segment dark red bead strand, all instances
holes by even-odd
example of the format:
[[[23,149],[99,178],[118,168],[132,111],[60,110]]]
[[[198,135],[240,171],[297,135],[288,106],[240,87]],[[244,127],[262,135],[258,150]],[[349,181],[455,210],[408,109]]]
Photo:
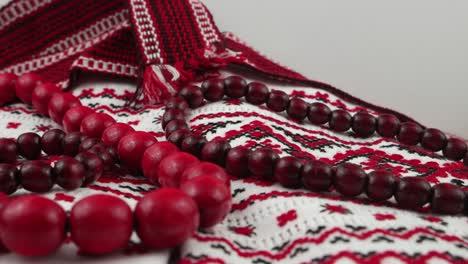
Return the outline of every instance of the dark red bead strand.
[[[245,178],[250,176],[250,172],[248,166],[248,162],[251,151],[247,147],[241,146],[236,146],[238,147],[231,148],[228,152],[226,156],[225,167],[227,172],[231,175],[241,178]]]
[[[431,186],[427,181],[422,178],[416,177],[404,177],[399,180],[395,194],[395,198],[397,202],[401,207],[409,209],[417,209],[421,207],[426,204],[429,200],[431,195]]]
[[[18,155],[19,154],[25,158],[31,160],[37,159],[39,158],[42,151],[41,142],[41,138],[38,134],[31,132],[21,134],[16,141],[18,151]]]
[[[51,155],[59,155],[63,154],[63,145],[62,143],[65,136],[65,132],[59,129],[50,129],[43,134],[41,138],[41,145],[42,149],[46,154]]]
[[[294,97],[290,99],[290,100],[286,110],[287,114],[293,119],[297,121],[302,121],[307,115],[308,108],[308,104],[305,101],[298,97]]]
[[[276,163],[279,158],[278,154],[272,150],[268,148],[258,148],[250,153],[248,161],[248,166],[249,170],[254,177],[263,180],[273,180],[273,174]]]
[[[226,156],[228,152],[231,148],[230,144],[227,141],[223,140],[214,140],[207,142],[203,147],[201,153],[201,158],[202,160],[212,162],[218,165],[223,166],[225,165]]]
[[[227,96],[234,99],[238,99],[244,96],[247,92],[247,82],[242,77],[238,76],[230,76],[224,79],[224,87],[226,96]]]
[[[363,169],[359,166],[354,164],[348,163],[344,163],[344,164],[337,166],[336,170],[334,174],[333,183],[337,191],[345,196],[352,197],[356,196],[364,192],[364,188],[367,182],[367,175]]]
[[[13,139],[1,138],[0,139],[0,163],[14,163],[17,159],[18,149],[17,145]]]
[[[199,135],[192,134],[187,136],[183,139],[180,147],[182,151],[189,153],[197,157],[201,157],[200,156],[202,149],[206,143],[207,142],[206,138],[200,135]]]
[[[397,184],[397,178],[393,174],[388,171],[382,170],[377,170],[379,171],[374,171],[368,174],[368,182],[366,188],[366,193],[368,197],[375,201],[383,201],[391,198],[394,194],[396,190]]]
[[[397,139],[402,143],[409,146],[416,145],[420,142],[423,131],[423,128],[419,125],[413,122],[405,122],[401,124],[401,126],[399,132],[397,136]]]
[[[245,98],[248,103],[255,105],[260,105],[266,103],[267,100],[269,95],[269,90],[267,86],[262,83],[258,82],[252,82],[248,84],[247,88],[247,92]]]
[[[301,185],[301,172],[302,164],[300,160],[292,156],[287,156],[279,158],[274,169],[274,178],[283,186],[287,188],[299,188]]]
[[[223,79],[218,78],[215,78],[204,81],[201,85],[201,89],[203,93],[204,98],[209,101],[212,102],[218,101],[222,99],[224,95],[224,90],[225,88]]]
[[[201,90],[198,86],[192,85],[190,85],[185,87],[180,90],[179,95],[184,98],[187,103],[188,103],[189,107],[193,109],[198,107],[202,105],[204,100],[202,91]]]
[[[52,168],[47,162],[40,160],[35,160],[31,161],[27,161],[22,164],[19,170],[19,174],[20,182],[23,188],[31,192],[42,193],[50,191],[55,182],[55,176],[53,172]]]
[[[398,118],[394,115],[390,114],[382,114],[377,117],[377,125],[376,129],[378,134],[384,137],[388,137],[391,138],[395,137],[398,133],[400,129],[400,122]]]
[[[352,117],[347,111],[339,109],[338,109],[331,112],[331,116],[329,121],[329,125],[330,129],[336,132],[344,132],[350,129],[352,124]]]
[[[317,192],[324,191],[328,191],[332,183],[333,175],[333,171],[331,166],[321,161],[307,161],[303,166],[301,172],[301,179],[303,184],[305,188],[311,191]]]
[[[376,129],[376,118],[372,115],[368,113],[364,112],[359,112],[354,115],[352,121],[352,129],[354,132],[358,137],[362,137],[364,138],[373,135]]]
[[[275,112],[281,112],[287,109],[289,102],[289,97],[285,92],[278,90],[272,90],[269,94],[266,104],[266,106],[270,109]]]
[[[317,125],[321,125],[325,124],[330,121],[331,115],[331,111],[329,107],[322,103],[316,102],[309,105],[307,115],[308,119],[312,124]]]
[[[15,165],[10,164],[0,163],[0,194],[3,193],[8,195],[13,193],[18,189],[19,185],[19,172]]]
[[[81,152],[74,158],[77,160],[85,167],[86,172],[82,186],[86,186],[93,183],[102,176],[102,175],[104,171],[104,165],[102,159],[97,155],[93,153],[89,152]]]
[[[456,160],[454,161],[462,160],[466,154],[468,150],[468,149],[467,145],[463,140],[455,138],[451,138],[447,140],[447,143],[443,150],[443,152],[444,156],[451,160]]]
[[[465,195],[464,191],[455,185],[450,183],[439,183],[433,186],[433,190],[431,204],[432,210],[434,213],[455,215],[463,212],[465,208]]]
[[[56,162],[54,166],[53,171],[56,176],[56,183],[61,187],[66,190],[73,190],[78,188],[82,186],[84,182],[86,174],[86,168],[82,163],[75,159],[67,156],[64,156]]]
[[[437,129],[429,128],[424,131],[421,138],[421,146],[426,149],[435,152],[442,150],[446,145],[447,143],[447,138],[445,134],[441,131]]]
[[[167,109],[164,113],[162,117],[161,123],[163,128],[164,129],[169,122],[175,120],[180,120],[185,121],[185,115],[184,111],[177,109],[173,108],[175,109]]]

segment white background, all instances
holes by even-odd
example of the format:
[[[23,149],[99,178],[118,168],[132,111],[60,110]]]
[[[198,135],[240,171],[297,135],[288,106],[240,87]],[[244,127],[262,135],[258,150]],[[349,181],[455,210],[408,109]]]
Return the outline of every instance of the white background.
[[[231,31],[253,46],[277,60],[311,78],[329,83],[365,100],[406,113],[426,125],[438,128],[468,138],[468,107],[466,103],[468,96],[468,1],[462,0],[441,1],[429,0],[401,0],[385,1],[365,0],[343,1],[291,0],[287,1],[265,0],[239,0],[233,1],[203,0],[212,12],[221,31]],[[0,5],[5,4],[7,0],[0,0]]]
[[[367,101],[403,112],[423,123],[468,138],[468,1],[397,0],[389,1],[362,0],[346,1],[291,0],[287,1],[263,0],[238,0],[234,1],[204,0],[214,16],[216,23],[222,31],[231,31],[262,52],[311,78],[329,83]]]

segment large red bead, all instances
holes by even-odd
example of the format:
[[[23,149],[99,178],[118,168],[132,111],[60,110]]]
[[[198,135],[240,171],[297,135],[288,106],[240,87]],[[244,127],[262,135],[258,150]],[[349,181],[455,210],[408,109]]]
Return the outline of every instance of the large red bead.
[[[337,191],[345,196],[353,197],[358,195],[362,193],[367,182],[367,175],[363,169],[359,166],[354,164],[349,163],[345,163],[340,165],[336,168],[335,174],[333,180],[334,185]]]
[[[123,137],[121,139],[118,144],[118,148],[117,149],[120,160],[123,164],[133,169],[141,170],[141,162],[143,154],[147,148],[157,142],[156,138],[151,134],[147,132],[140,131],[136,131],[130,133]]]
[[[104,169],[104,165],[102,159],[96,154],[89,152],[82,152],[75,156],[75,159],[81,163],[85,168],[85,178],[82,186],[86,186],[93,183],[102,176]]]
[[[89,137],[98,138],[100,139],[105,129],[115,123],[115,120],[110,115],[103,113],[92,113],[88,115],[82,120],[80,127],[80,132],[85,135]]]
[[[54,120],[57,124],[62,125],[63,117],[67,111],[71,108],[82,105],[79,99],[70,93],[55,93],[51,98],[48,105],[48,113],[52,120]]]
[[[133,217],[131,209],[126,202],[115,196],[100,194],[85,197],[77,203],[71,208],[70,219],[71,239],[78,247],[82,253],[94,255],[98,255],[110,253],[123,248],[128,244],[133,230]]]
[[[157,173],[158,177],[158,181],[162,187],[178,187],[180,184],[180,178],[182,174],[186,169],[199,163],[199,160],[194,156],[188,153],[182,152],[178,152],[170,155],[162,159],[158,167],[158,171]]]
[[[50,190],[54,184],[55,178],[51,166],[47,162],[40,160],[35,160],[31,161],[27,161],[22,164],[20,168],[20,182],[23,188],[29,191],[34,192],[41,193],[46,192]]]
[[[429,183],[422,178],[416,177],[405,177],[400,179],[397,185],[397,189],[394,196],[399,205],[404,208],[416,209],[422,206],[428,202],[430,198],[431,194],[431,187]]]
[[[230,144],[227,141],[223,140],[214,140],[207,142],[203,147],[201,153],[201,158],[202,160],[212,162],[217,164],[223,167],[225,163],[225,159],[228,152],[231,148]]]
[[[278,159],[277,163],[274,169],[274,176],[277,181],[283,186],[287,188],[296,188],[300,187],[301,183],[301,172],[302,164],[299,159],[292,156],[286,156]]]
[[[42,149],[46,154],[51,155],[59,155],[63,154],[63,149],[62,144],[65,134],[62,130],[58,129],[50,129],[43,134],[41,138],[41,145]]]
[[[377,170],[379,171],[374,171],[368,174],[368,183],[366,188],[366,192],[367,196],[373,200],[377,201],[381,201],[386,200],[392,197],[396,191],[397,181],[396,177],[390,172],[385,170]]]
[[[318,102],[316,102],[309,105],[307,116],[309,120],[312,124],[318,125],[322,125],[330,121],[331,116],[331,112],[330,108],[326,105],[322,103]]]
[[[187,136],[183,139],[180,147],[182,151],[187,152],[200,158],[200,154],[203,147],[206,143],[207,142],[206,138],[200,135],[199,135],[192,134]]]
[[[171,248],[181,244],[189,238],[195,232],[199,225],[199,214],[197,205],[192,198],[180,190],[173,188],[162,188],[151,192],[142,197],[137,204],[135,210],[135,215],[137,224],[136,231],[139,237],[145,245],[158,249]]]
[[[224,95],[224,82],[222,79],[218,78],[215,78],[204,81],[201,86],[201,89],[206,100],[211,101],[211,102],[218,101],[222,99]]]
[[[15,91],[17,96],[20,100],[26,104],[31,105],[32,101],[32,94],[35,87],[42,82],[42,78],[38,75],[34,73],[30,72],[31,73],[26,73],[20,76],[16,79],[15,87]]]
[[[17,79],[17,75],[10,73],[0,73],[0,106],[12,101],[16,98],[15,84]]]
[[[226,170],[230,175],[237,177],[244,178],[249,176],[250,172],[248,168],[248,159],[250,154],[250,150],[246,147],[242,146],[238,146],[229,150],[226,156],[226,160],[225,164]]]
[[[114,123],[106,128],[103,132],[101,138],[102,143],[107,146],[112,147],[117,147],[120,140],[123,137],[130,133],[135,131],[130,125],[123,123]]]
[[[91,108],[84,106],[79,105],[81,106],[76,106],[67,110],[64,115],[62,123],[65,131],[68,133],[78,131],[80,131],[80,127],[83,119],[94,112]]]
[[[148,148],[145,151],[142,157],[142,169],[143,175],[147,178],[153,183],[158,183],[158,167],[161,161],[166,157],[174,153],[179,152],[179,149],[173,144],[169,142],[156,142]]]
[[[280,112],[285,111],[289,103],[289,97],[284,91],[278,90],[271,90],[269,94],[266,104],[266,106],[270,109],[275,112]]]
[[[164,113],[162,117],[161,123],[163,130],[169,122],[173,120],[180,120],[185,121],[185,115],[184,111],[174,108],[170,109],[167,109]]]
[[[330,129],[337,132],[344,132],[351,128],[352,122],[352,116],[346,111],[341,109],[337,109],[337,110],[332,111],[330,119],[329,124]]]
[[[378,116],[377,121],[377,127],[376,129],[379,135],[386,137],[392,138],[396,135],[398,134],[400,127],[400,122],[398,118],[394,115],[390,114],[382,114]]]
[[[253,176],[259,179],[266,180],[272,180],[274,168],[279,157],[277,153],[272,150],[268,148],[258,148],[250,153],[248,161],[248,167]]]
[[[305,101],[298,97],[294,97],[292,98],[291,98],[286,110],[289,117],[298,121],[302,121],[307,115],[308,108],[308,104]]]
[[[0,212],[0,230],[2,241],[7,248],[17,254],[25,256],[43,256],[48,255],[56,251],[61,245],[65,237],[66,214],[62,207],[53,201],[38,195],[26,195],[17,197],[9,201]]]
[[[376,127],[376,118],[370,114],[365,112],[358,112],[360,113],[356,113],[353,117],[352,125],[352,129],[357,136],[360,137],[368,137],[372,135],[375,131]]]
[[[267,99],[268,99],[269,91],[268,87],[264,84],[259,82],[252,82],[248,84],[247,89],[247,93],[245,97],[246,101],[254,105],[260,105],[266,103]]]
[[[48,114],[48,104],[52,96],[56,93],[62,92],[61,91],[61,89],[57,86],[55,84],[46,82],[47,83],[41,83],[39,84],[33,89],[32,94],[32,104],[35,109],[40,113],[47,116]]]
[[[42,150],[41,143],[41,137],[37,134],[32,132],[28,132],[22,134],[18,137],[16,142],[18,149],[18,153],[25,158],[30,160],[39,158],[40,155]]]
[[[405,122],[401,124],[401,125],[397,138],[400,142],[406,145],[415,145],[419,143],[423,132],[423,128],[419,125],[413,122]]]
[[[0,138],[0,163],[14,163],[17,159],[18,148],[14,140],[12,139],[4,138]]]
[[[171,121],[165,126],[165,128],[164,129],[166,137],[170,136],[171,134],[177,130],[184,129],[190,129],[185,121],[185,120],[176,119]]]
[[[301,178],[305,188],[312,191],[328,191],[332,183],[333,171],[331,166],[321,161],[310,161],[305,163],[301,171]]]
[[[4,193],[6,194],[10,194],[14,193],[17,189],[19,184],[19,175],[18,170],[15,165],[9,164],[0,163],[0,194]]]
[[[229,177],[223,168],[215,164],[208,162],[201,162],[197,164],[187,168],[183,172],[180,178],[180,184],[183,184],[184,182],[196,177],[206,175],[218,178],[219,179],[226,184],[226,186],[230,187],[230,181]]]
[[[447,143],[447,138],[443,132],[437,129],[429,128],[424,131],[421,138],[421,146],[424,148],[435,152],[443,149]]]
[[[439,214],[451,214],[453,215],[461,213],[464,211],[465,201],[465,195],[464,191],[455,185],[450,183],[437,183],[433,188],[432,199],[431,203],[432,211]]]
[[[242,77],[238,76],[230,76],[226,78],[225,77],[224,82],[225,93],[228,97],[236,99],[243,97],[246,94],[247,90],[247,82]]]
[[[182,183],[180,189],[194,199],[196,201],[200,214],[200,227],[211,227],[222,221],[230,211],[232,202],[230,191],[224,182],[217,178],[209,175],[203,175],[191,179]]]
[[[202,105],[204,99],[203,98],[203,94],[201,90],[198,86],[192,85],[190,85],[185,87],[180,90],[179,95],[183,97],[188,104],[191,109],[196,108]]]
[[[457,161],[463,159],[468,150],[467,144],[462,140],[460,139],[455,138],[451,138],[447,140],[447,144],[443,150],[443,155],[449,159]]]
[[[56,183],[61,187],[67,190],[73,190],[78,188],[82,186],[84,182],[86,174],[86,170],[84,165],[76,159],[66,156],[61,157],[55,164],[53,169],[56,179]]]

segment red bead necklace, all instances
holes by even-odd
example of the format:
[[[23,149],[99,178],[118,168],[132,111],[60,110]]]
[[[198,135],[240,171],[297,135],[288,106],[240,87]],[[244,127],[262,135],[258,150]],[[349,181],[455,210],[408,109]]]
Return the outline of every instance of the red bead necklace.
[[[122,248],[128,244],[131,233],[135,231],[143,243],[157,249],[169,248],[179,245],[189,238],[200,227],[211,227],[223,220],[231,208],[231,199],[229,178],[222,168],[210,163],[202,163],[194,156],[182,152],[170,142],[158,142],[150,133],[135,130],[129,125],[115,122],[109,115],[95,112],[91,109],[81,105],[80,100],[71,94],[63,93],[54,84],[45,82],[37,75],[31,73],[17,77],[12,74],[0,74],[0,90],[7,92],[0,94],[0,102],[4,104],[15,99],[15,94],[25,103],[32,104],[42,114],[50,117],[65,128],[66,133],[58,129],[48,130],[41,136],[31,132],[22,134],[15,140],[0,138],[0,246],[25,256],[41,256],[53,253],[62,243],[68,233],[81,252],[93,255],[99,255],[113,252]],[[10,199],[4,194],[12,194],[21,186],[30,192],[47,192],[56,184],[67,190],[71,190],[91,184],[105,172],[111,172],[115,166],[125,166],[133,170],[162,175],[177,188],[164,187],[148,193],[139,200],[133,213],[126,202],[117,197],[108,195],[92,195],[76,203],[68,216],[56,202],[38,195],[26,195]],[[51,166],[42,154],[62,156]],[[163,164],[157,169],[153,166]]]
[[[449,138],[438,129],[426,129],[413,122],[400,122],[396,116],[389,114],[382,114],[377,117],[365,112],[358,112],[353,116],[345,110],[338,109],[333,111],[326,105],[319,102],[308,104],[299,97],[290,98],[285,92],[276,90],[269,91],[267,86],[258,82],[247,83],[244,79],[238,76],[231,76],[224,79],[211,79],[203,82],[200,88],[192,85],[181,90],[178,95],[168,101],[162,120],[162,126],[168,140],[178,146],[183,150],[199,157],[204,161],[212,162],[225,167],[228,173],[237,177],[252,177],[263,180],[276,180],[283,186],[289,188],[303,187],[311,191],[329,191],[332,186],[338,193],[352,198],[365,192],[372,201],[383,201],[394,197],[400,207],[417,210],[429,202],[433,213],[452,214],[462,214],[468,206],[468,197],[460,187],[449,183],[439,183],[432,187],[425,179],[418,177],[406,177],[399,179],[387,171],[375,171],[368,174],[359,166],[347,162],[333,167],[321,161],[302,161],[292,156],[280,157],[269,148],[259,148],[252,151],[242,146],[232,148],[225,140],[207,141],[204,137],[191,133],[185,119],[185,115],[189,109],[201,106],[205,99],[212,102],[222,100],[224,96],[235,99],[245,97],[246,101],[254,105],[266,104],[269,109],[275,112],[285,111],[289,117],[297,121],[302,121],[307,117],[312,124],[319,125],[328,124],[329,129],[338,132],[344,132],[351,129],[356,137],[369,137],[376,132],[383,137],[395,138],[405,145],[420,145],[424,148],[435,152],[441,150],[445,157],[452,160],[461,160],[468,166],[467,144],[460,139]]]

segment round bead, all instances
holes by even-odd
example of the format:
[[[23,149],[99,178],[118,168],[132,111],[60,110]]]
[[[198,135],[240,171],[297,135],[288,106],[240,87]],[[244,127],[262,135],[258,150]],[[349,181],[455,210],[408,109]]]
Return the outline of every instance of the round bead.
[[[135,131],[130,125],[123,123],[114,123],[106,128],[103,132],[102,135],[101,140],[104,145],[111,147],[117,147],[119,142],[121,138],[130,133]]]
[[[324,162],[320,161],[310,161],[306,162],[302,168],[300,177],[301,177],[304,187],[309,190],[314,191],[328,191],[332,183],[333,173],[332,167]]]
[[[269,90],[267,86],[262,83],[258,82],[252,82],[248,84],[247,88],[247,92],[245,98],[248,103],[255,105],[260,105],[266,103],[267,100],[269,95]]]
[[[87,116],[93,113],[95,111],[88,107],[79,105],[81,106],[76,106],[71,108],[66,111],[63,117],[63,122],[62,122],[64,129],[67,133],[78,131],[80,131],[80,127],[83,119]]]
[[[278,90],[272,90],[269,94],[266,104],[267,107],[273,111],[278,112],[280,112],[285,111],[289,103],[289,97],[285,92]]]
[[[310,122],[315,125],[322,125],[330,121],[331,116],[331,112],[330,108],[326,105],[322,103],[318,102],[317,102],[310,104],[308,108],[307,116]]]
[[[73,156],[77,155],[79,151],[79,147],[81,143],[82,138],[82,134],[79,132],[73,132],[66,134],[63,139],[62,142],[63,151],[64,155]]]
[[[225,159],[228,152],[231,148],[230,144],[227,141],[223,140],[212,140],[205,144],[201,152],[201,158],[202,160],[212,162],[221,166],[225,166]]]
[[[230,185],[230,181],[229,177],[223,168],[215,164],[208,162],[201,162],[188,168],[184,170],[180,178],[180,184],[183,184],[184,182],[196,177],[206,175],[217,178],[223,182],[229,187]]]
[[[336,132],[344,132],[351,128],[352,122],[352,117],[347,111],[339,109],[332,111],[330,121],[329,120],[329,125],[330,129]]]
[[[370,114],[365,112],[358,112],[360,113],[356,113],[353,117],[352,124],[352,129],[357,136],[359,137],[363,137],[363,138],[371,136],[375,131],[376,127],[376,118]]]
[[[186,136],[182,141],[181,146],[181,150],[185,152],[187,152],[198,157],[200,156],[201,150],[206,143],[207,141],[205,137],[198,135],[191,134],[191,135]]]
[[[443,155],[449,159],[457,161],[463,159],[468,150],[467,144],[462,140],[455,138],[451,138],[447,140],[447,144],[443,150]]]
[[[188,104],[191,109],[196,108],[202,105],[203,101],[203,94],[200,88],[194,85],[190,85],[185,87],[180,90],[179,95],[183,97]]]
[[[266,180],[271,180],[273,177],[273,171],[277,161],[279,157],[277,153],[272,150],[268,148],[258,148],[250,153],[248,161],[248,167],[253,176],[259,179]]]
[[[51,155],[59,155],[63,154],[63,149],[62,144],[65,134],[62,130],[58,129],[50,129],[43,134],[41,138],[41,143],[42,149],[46,154]]]
[[[165,108],[168,109],[178,109],[185,112],[186,111],[189,109],[189,106],[186,100],[181,96],[172,96],[167,102]]]
[[[171,248],[181,244],[194,234],[199,224],[199,215],[197,205],[192,198],[180,190],[173,188],[161,188],[145,195],[137,204],[135,210],[135,215],[137,223],[136,232],[144,244],[157,249]]]
[[[18,77],[14,74],[10,73],[0,73],[0,106],[1,106],[12,101],[16,98],[15,85],[17,78]]]
[[[82,163],[77,160],[68,156],[64,156],[58,160],[55,164],[53,169],[56,176],[56,183],[61,187],[67,190],[73,190],[78,188],[82,186],[85,179],[86,170]]]
[[[96,144],[96,145],[90,148],[89,151],[90,152],[95,154],[102,160],[103,164],[103,170],[106,171],[111,171],[115,164],[115,158],[108,152],[109,148],[104,146],[101,144]]]
[[[104,130],[108,127],[115,123],[115,120],[110,115],[103,113],[94,113],[87,115],[82,121],[80,127],[80,132],[85,135],[89,137],[97,138],[101,138]]]
[[[40,155],[42,150],[41,145],[41,138],[38,134],[30,132],[29,132],[21,134],[16,140],[17,148],[19,154],[27,159],[31,160],[39,158]]]
[[[221,100],[223,98],[224,94],[224,84],[223,80],[218,78],[213,78],[215,79],[210,79],[203,82],[201,86],[201,89],[203,93],[205,99],[212,102]]]
[[[48,104],[52,96],[56,93],[62,92],[61,91],[61,89],[53,83],[47,83],[41,83],[39,84],[33,89],[32,94],[32,104],[35,109],[40,113],[47,116],[48,114]]]
[[[224,83],[225,93],[228,97],[236,99],[243,97],[246,94],[247,90],[247,83],[242,77],[238,76],[230,76],[224,79]]]
[[[52,187],[54,183],[54,175],[51,166],[44,161],[40,160],[35,160],[31,161],[27,161],[22,164],[20,168],[20,181],[23,188],[29,191],[34,192],[41,193],[49,191]]]
[[[428,202],[430,198],[431,194],[431,186],[427,181],[422,178],[416,177],[405,177],[400,179],[397,185],[397,189],[395,193],[395,198],[399,205],[404,208],[416,209],[422,206]]]
[[[436,152],[442,150],[445,146],[447,143],[447,139],[444,133],[437,129],[429,128],[424,131],[422,135],[421,142],[421,146],[426,149],[432,151]]]
[[[147,132],[140,131],[136,131],[130,133],[123,137],[121,139],[118,144],[118,148],[117,148],[120,160],[123,164],[133,169],[141,169],[141,162],[144,151],[153,144],[157,142],[156,138],[151,134]]]
[[[132,212],[128,204],[119,198],[111,195],[97,194],[85,198],[76,203],[71,209],[70,218],[71,239],[78,247],[80,251],[86,254],[98,255],[110,253],[125,247],[128,243],[133,230],[133,217]]]
[[[292,156],[287,156],[279,158],[274,170],[274,176],[277,181],[283,186],[287,188],[298,188],[301,184],[301,180],[300,176],[302,164],[301,164],[300,160]]]
[[[147,178],[153,183],[158,183],[158,167],[161,161],[166,157],[174,153],[179,152],[177,146],[169,142],[156,142],[148,148],[145,151],[142,157],[142,169],[143,175]]]
[[[69,93],[55,93],[51,98],[48,105],[48,111],[49,115],[51,118],[53,120],[58,124],[62,125],[63,117],[67,111],[71,108],[78,106],[82,105],[81,104],[80,100],[76,97]]]
[[[18,149],[14,139],[0,138],[0,163],[14,163],[17,159],[17,155]]]
[[[185,116],[184,111],[182,111],[178,109],[167,109],[164,113],[161,120],[162,128],[164,129],[169,122],[173,120],[181,120],[185,122]]]
[[[26,104],[31,105],[32,101],[32,95],[33,91],[37,84],[41,83],[42,81],[41,77],[38,75],[34,73],[30,72],[31,73],[26,73],[20,76],[16,79],[15,87],[15,91],[17,96],[20,100]]]
[[[191,134],[189,130],[187,129],[178,129],[170,134],[167,138],[167,140],[178,147],[180,147],[184,139]]]
[[[0,214],[0,229],[4,245],[10,250],[18,254],[25,256],[44,256],[52,253],[59,248],[65,237],[66,214],[62,207],[53,201],[38,195],[24,195],[11,200],[6,204]]]
[[[199,163],[199,160],[194,156],[190,154],[183,152],[178,152],[170,155],[161,160],[157,169],[158,181],[162,187],[178,187],[180,184],[180,178],[182,174],[186,169]]]
[[[187,124],[184,120],[179,120],[175,119],[177,120],[173,120],[167,124],[164,130],[165,130],[166,137],[167,136],[171,135],[174,131],[181,129],[189,129],[188,125]]]
[[[89,152],[81,152],[74,158],[78,161],[85,167],[85,178],[83,183],[82,186],[86,186],[93,183],[102,176],[103,172],[103,166],[104,166],[103,162],[99,156],[93,153]]]
[[[302,121],[307,115],[308,104],[303,100],[302,99],[297,97],[292,97],[294,98],[291,98],[289,103],[287,107],[287,114],[293,119],[294,119],[298,121]]]
[[[465,196],[464,192],[460,188],[453,184],[447,183],[438,183],[433,188],[433,192],[431,204],[432,210],[434,213],[445,214],[451,214],[453,215],[461,213],[464,211]]]
[[[226,156],[225,162],[226,170],[229,174],[236,177],[243,178],[248,177],[250,174],[248,167],[248,158],[250,154],[250,150],[243,146],[238,146],[229,150]]]
[[[364,170],[359,166],[354,164],[348,163],[344,163],[346,164],[339,165],[336,169],[333,180],[334,185],[337,191],[345,196],[353,197],[358,195],[362,193],[366,184],[367,180],[367,176]]]
[[[10,194],[14,193],[17,189],[19,184],[19,174],[17,169],[16,166],[9,164],[0,164],[0,193]]]
[[[398,118],[394,115],[390,114],[382,114],[378,116],[377,121],[377,127],[376,129],[379,135],[386,137],[392,138],[396,135],[398,134],[400,127],[400,122]]]
[[[423,128],[417,124],[413,122],[405,122],[401,124],[400,130],[397,136],[397,139],[402,143],[406,145],[415,145],[419,143],[423,132]]]
[[[200,226],[204,228],[211,227],[222,221],[230,211],[232,202],[230,191],[223,181],[215,177],[208,175],[201,175],[203,176],[196,177],[182,183],[180,189],[194,199],[200,212]]]
[[[381,201],[386,200],[392,197],[396,191],[397,181],[396,177],[388,171],[384,170],[379,170],[377,171],[373,171],[368,174],[368,182],[367,186],[366,191],[367,196],[373,200],[377,201]]]
[[[90,150],[93,146],[98,145],[99,145],[102,143],[100,139],[96,138],[91,138],[84,136],[82,136],[81,139],[82,140],[79,146],[79,151],[82,152]]]

